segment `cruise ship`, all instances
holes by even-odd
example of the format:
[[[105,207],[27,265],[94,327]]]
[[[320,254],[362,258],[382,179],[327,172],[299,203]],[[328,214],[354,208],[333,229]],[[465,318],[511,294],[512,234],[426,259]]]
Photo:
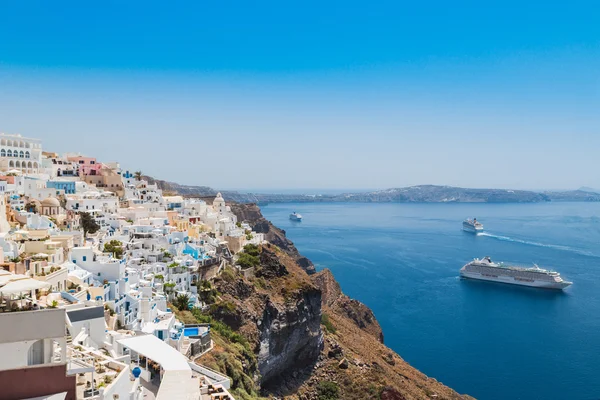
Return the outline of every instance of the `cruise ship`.
[[[295,212],[293,212],[289,217],[291,221],[296,221],[300,222],[302,219],[302,215],[299,214]]]
[[[519,285],[550,289],[564,289],[573,283],[562,279],[559,273],[540,268],[534,264],[534,267],[527,268],[512,266],[507,266],[501,263],[494,263],[489,256],[482,259],[475,259],[461,268],[460,273],[461,277],[466,278],[489,281]]]
[[[472,218],[474,219],[466,219],[463,223],[463,230],[469,232],[474,233],[483,232],[483,224],[479,223],[476,218]]]

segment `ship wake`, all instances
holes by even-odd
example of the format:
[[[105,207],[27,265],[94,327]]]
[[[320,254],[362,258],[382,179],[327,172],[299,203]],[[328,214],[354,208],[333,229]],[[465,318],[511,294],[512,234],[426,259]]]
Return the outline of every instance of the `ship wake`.
[[[577,249],[572,247],[552,244],[547,244],[543,243],[504,236],[486,232],[477,233],[477,236],[483,236],[502,241],[517,243],[525,245],[540,247],[549,248],[562,251],[574,253],[585,256],[597,258],[600,258],[600,256],[588,251]]]

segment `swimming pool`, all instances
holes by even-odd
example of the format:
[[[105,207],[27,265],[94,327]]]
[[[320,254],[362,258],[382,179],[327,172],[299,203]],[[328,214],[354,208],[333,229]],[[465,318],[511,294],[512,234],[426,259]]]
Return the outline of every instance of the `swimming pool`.
[[[184,336],[197,336],[199,333],[199,328],[197,327],[186,327],[188,328],[184,328]]]

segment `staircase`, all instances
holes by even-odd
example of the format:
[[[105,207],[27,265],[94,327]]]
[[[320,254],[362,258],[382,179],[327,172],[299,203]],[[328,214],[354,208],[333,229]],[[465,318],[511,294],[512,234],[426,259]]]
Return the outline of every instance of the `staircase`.
[[[191,344],[189,339],[188,337],[184,337],[180,352],[184,355],[187,356],[190,349]]]

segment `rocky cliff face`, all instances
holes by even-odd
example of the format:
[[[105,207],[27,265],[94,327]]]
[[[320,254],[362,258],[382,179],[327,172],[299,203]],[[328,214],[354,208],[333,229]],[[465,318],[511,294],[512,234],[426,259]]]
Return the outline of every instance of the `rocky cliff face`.
[[[384,340],[382,330],[371,309],[360,302],[350,298],[342,293],[339,284],[333,276],[330,270],[326,269],[316,274],[311,277],[313,281],[321,290],[323,307],[326,307],[330,312],[344,317],[355,323],[358,328],[374,337],[382,344]]]
[[[252,360],[246,360],[242,357],[232,364],[240,363],[244,375],[252,378],[255,384],[246,393],[259,390],[268,391],[270,387],[278,388],[288,375],[296,374],[303,369],[310,368],[317,362],[323,347],[323,335],[320,324],[321,316],[321,292],[302,268],[297,265],[296,261],[281,249],[271,245],[260,248],[260,266],[254,269],[254,274],[247,277],[228,269],[215,282],[215,287],[220,294],[218,302],[212,305],[209,312],[212,318],[222,322],[240,334],[247,340],[252,351]],[[219,358],[226,355],[219,355],[218,348],[213,354],[209,353],[199,361],[229,374],[241,377],[234,380],[234,388],[249,387],[243,381],[243,374],[226,365],[220,368]],[[223,346],[223,354],[231,351],[227,346]]]
[[[275,246],[263,247],[260,254],[260,265],[250,279],[238,277],[222,279],[216,284],[225,302],[233,302],[240,315],[239,331],[253,343],[257,355],[258,379],[263,395],[302,400],[317,400],[321,398],[342,399],[472,399],[456,392],[413,368],[383,344],[383,334],[373,312],[363,304],[344,295],[329,269],[308,275],[298,262],[302,257],[283,232],[264,219],[256,205],[233,205],[232,209],[239,219],[261,227]]]

